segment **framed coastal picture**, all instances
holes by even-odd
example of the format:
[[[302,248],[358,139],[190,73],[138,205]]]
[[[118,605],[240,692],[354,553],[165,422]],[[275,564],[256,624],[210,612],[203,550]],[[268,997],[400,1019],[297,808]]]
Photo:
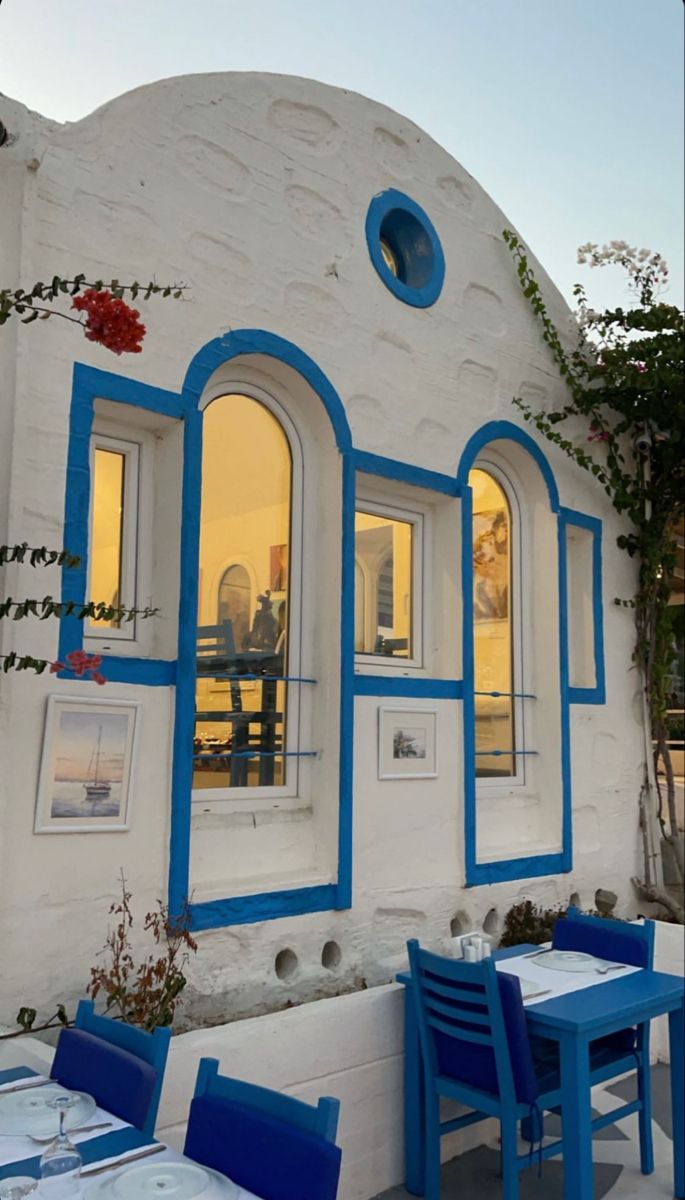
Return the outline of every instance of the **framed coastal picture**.
[[[135,702],[103,701],[52,695],[48,698],[42,757],[37,798],[34,831],[40,833],[126,831],[129,827],[131,773],[139,705]]]
[[[379,711],[378,748],[378,779],[423,778],[436,778],[438,773],[437,766],[437,711],[427,709],[412,709],[380,707]]]

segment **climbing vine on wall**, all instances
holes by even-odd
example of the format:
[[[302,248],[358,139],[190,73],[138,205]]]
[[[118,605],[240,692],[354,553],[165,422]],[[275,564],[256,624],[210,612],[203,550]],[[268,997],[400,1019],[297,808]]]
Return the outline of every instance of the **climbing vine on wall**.
[[[578,330],[576,342],[570,346],[551,320],[524,246],[512,230],[502,233],[513,257],[521,287],[541,327],[542,335],[567,386],[567,402],[556,410],[536,410],[518,397],[514,401],[527,421],[596,479],[625,523],[617,544],[638,563],[638,586],[635,596],[615,599],[617,604],[633,609],[637,629],[633,659],[642,674],[655,760],[654,783],[647,769],[640,793],[640,814],[644,851],[643,878],[632,880],[642,897],[662,904],[679,922],[685,919],[682,903],[657,887],[655,852],[651,839],[652,813],[656,811],[664,840],[671,845],[682,883],[683,875],[683,845],[678,833],[673,772],[668,744],[667,713],[674,652],[669,600],[676,557],[676,527],[684,512],[685,496],[684,408],[683,404],[684,314],[675,306],[664,302],[660,295],[669,275],[662,256],[617,240],[603,247],[589,243],[578,250],[578,261],[591,267],[618,266],[627,273],[632,305],[597,311],[589,306],[584,288],[576,284]],[[660,764],[665,776],[665,803],[659,778]]]

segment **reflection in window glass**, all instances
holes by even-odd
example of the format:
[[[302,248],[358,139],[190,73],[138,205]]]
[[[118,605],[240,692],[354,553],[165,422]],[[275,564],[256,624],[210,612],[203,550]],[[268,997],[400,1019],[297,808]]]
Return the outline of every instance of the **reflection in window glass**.
[[[357,653],[406,658],[412,657],[411,633],[412,623],[412,523],[358,510],[355,515],[355,547],[357,591],[355,610],[355,648]]]
[[[124,498],[126,458],[125,454],[96,447],[94,451],[92,516],[90,558],[90,596],[93,601],[115,606],[122,602],[122,566]],[[117,628],[119,623],[113,620],[90,621],[90,626],[96,630]]]
[[[213,401],[204,411],[199,569],[196,705],[193,789],[219,789],[279,786],[285,784],[286,685],[281,678],[287,673],[287,634],[292,460],[288,440],[279,422],[263,404],[245,395],[225,395]],[[248,563],[258,591],[253,597],[248,570],[241,563]]]
[[[508,500],[502,488],[489,473],[476,469],[470,472],[469,483],[473,490],[473,581],[475,712],[476,716],[476,775],[483,777],[506,777],[516,774],[514,704],[511,694],[514,690],[511,584],[512,575],[511,516]],[[495,755],[493,751],[506,752]]]

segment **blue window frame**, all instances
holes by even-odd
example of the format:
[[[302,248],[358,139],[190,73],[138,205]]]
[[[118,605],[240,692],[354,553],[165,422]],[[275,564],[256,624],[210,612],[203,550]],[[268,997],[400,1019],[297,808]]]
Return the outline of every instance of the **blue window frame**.
[[[384,284],[398,299],[411,306],[425,308],[433,305],[441,294],[445,273],[445,261],[439,237],[430,219],[421,207],[409,197],[394,189],[389,189],[371,199],[366,220],[366,236],[371,261]]]

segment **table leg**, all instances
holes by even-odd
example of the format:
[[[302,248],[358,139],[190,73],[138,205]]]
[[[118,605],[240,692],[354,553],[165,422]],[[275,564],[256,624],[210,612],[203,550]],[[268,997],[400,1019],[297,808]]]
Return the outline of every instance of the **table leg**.
[[[588,1042],[572,1032],[560,1037],[560,1058],[561,1076],[564,1200],[592,1200],[593,1193],[592,1144],[592,1125]]]
[[[670,1071],[673,1135],[674,1193],[676,1200],[685,1200],[685,1149],[684,1145],[685,1111],[685,1008],[682,1003],[679,1008],[669,1012]]]
[[[405,987],[405,1040],[404,1085],[405,1181],[406,1190],[414,1195],[423,1196],[425,1192],[425,1114],[424,1077],[421,1056],[418,1030],[413,1000],[410,990]]]

